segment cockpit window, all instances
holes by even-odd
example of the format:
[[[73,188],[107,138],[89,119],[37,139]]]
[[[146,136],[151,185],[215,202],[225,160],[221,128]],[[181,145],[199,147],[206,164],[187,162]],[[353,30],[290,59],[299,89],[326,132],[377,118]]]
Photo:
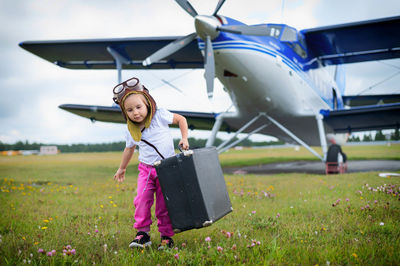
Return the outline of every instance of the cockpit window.
[[[300,33],[299,33],[293,28],[286,26],[283,30],[282,34],[281,39],[282,42],[286,42],[293,50],[296,53],[303,58],[307,58],[307,53],[305,49],[306,45],[304,39]]]
[[[293,42],[297,41],[297,31],[293,28],[289,28],[291,27],[286,26],[283,31],[281,39],[281,41],[288,42]]]

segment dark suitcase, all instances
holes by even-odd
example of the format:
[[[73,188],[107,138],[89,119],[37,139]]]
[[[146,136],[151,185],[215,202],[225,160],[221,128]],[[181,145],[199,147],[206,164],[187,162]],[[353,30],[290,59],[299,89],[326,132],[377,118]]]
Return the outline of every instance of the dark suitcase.
[[[186,151],[160,161],[154,165],[157,172],[160,184],[172,224],[175,233],[195,228],[201,228],[210,225],[232,211],[232,208],[221,167],[219,161],[217,152],[215,147],[210,147]]]

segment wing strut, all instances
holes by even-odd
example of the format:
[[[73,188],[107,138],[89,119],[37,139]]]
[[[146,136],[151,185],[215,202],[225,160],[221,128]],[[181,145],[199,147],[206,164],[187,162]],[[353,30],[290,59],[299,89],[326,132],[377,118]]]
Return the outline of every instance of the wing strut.
[[[316,115],[317,124],[319,132],[320,140],[321,145],[324,156],[324,159],[327,152],[327,145],[325,131],[323,123],[323,115],[319,114]]]
[[[130,60],[129,60],[114,49],[112,47],[108,46],[107,49],[107,51],[111,54],[114,59],[116,63],[116,67],[118,72],[118,83],[120,83],[122,82],[121,77],[122,68],[122,64],[129,64]]]

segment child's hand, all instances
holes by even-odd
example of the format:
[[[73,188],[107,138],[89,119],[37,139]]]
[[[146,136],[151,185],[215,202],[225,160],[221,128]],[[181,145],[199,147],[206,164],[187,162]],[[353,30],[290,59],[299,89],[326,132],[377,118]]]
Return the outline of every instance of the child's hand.
[[[189,144],[187,139],[186,138],[182,138],[179,143],[179,147],[180,145],[183,150],[188,150],[189,148]]]
[[[121,183],[122,182],[124,181],[125,177],[125,175],[126,169],[123,169],[119,168],[115,174],[114,176],[114,180]]]

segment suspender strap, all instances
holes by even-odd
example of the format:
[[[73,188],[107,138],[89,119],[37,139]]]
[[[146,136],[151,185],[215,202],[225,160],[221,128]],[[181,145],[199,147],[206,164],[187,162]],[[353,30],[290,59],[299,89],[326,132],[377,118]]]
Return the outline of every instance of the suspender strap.
[[[166,159],[164,157],[158,150],[154,145],[147,141],[143,139],[140,140],[142,141],[148,145],[155,149],[155,150],[162,159]]]

